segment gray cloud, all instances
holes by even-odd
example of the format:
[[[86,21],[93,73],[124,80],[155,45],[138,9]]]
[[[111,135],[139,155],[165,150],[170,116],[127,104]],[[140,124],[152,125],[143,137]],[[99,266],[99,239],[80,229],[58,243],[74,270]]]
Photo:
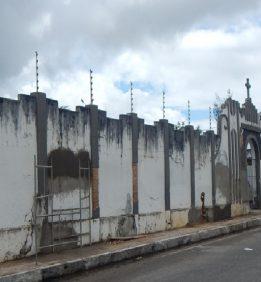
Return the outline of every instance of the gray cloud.
[[[34,89],[34,51],[39,50],[40,66],[40,89],[47,92],[48,96],[59,100],[60,104],[74,106],[80,102],[81,98],[87,96],[88,89],[88,68],[95,68],[95,99],[101,108],[108,110],[109,114],[115,116],[121,112],[128,112],[128,97],[115,87],[115,81],[124,80],[138,80],[153,84],[154,94],[143,91],[135,96],[136,110],[150,121],[161,117],[160,104],[162,99],[154,93],[160,93],[163,86],[167,89],[168,116],[171,122],[184,119],[179,109],[185,106],[187,99],[191,100],[192,106],[196,109],[207,109],[215,98],[215,91],[223,97],[227,89],[231,88],[236,99],[244,99],[244,78],[249,75],[253,84],[252,90],[256,103],[261,106],[261,101],[256,90],[261,89],[261,75],[260,62],[261,54],[260,1],[229,0],[185,0],[106,0],[102,1],[72,0],[0,0],[0,96],[16,97],[17,93],[23,91],[27,93]]]
[[[37,49],[45,62],[46,75],[52,76],[63,69],[72,69],[85,68],[91,65],[98,69],[118,53],[126,49],[145,49],[154,41],[168,41],[187,30],[197,26],[212,27],[210,26],[230,22],[235,24],[238,20],[251,11],[255,11],[259,6],[259,1],[224,1],[208,0],[194,1],[168,0],[162,1],[156,0],[118,1],[96,1],[76,0],[72,1],[50,0],[41,1],[37,0],[17,0],[5,1],[1,0],[0,5],[0,32],[1,36],[0,53],[0,80],[3,84],[5,79],[17,75],[33,56],[33,51]],[[44,18],[48,14],[50,18],[50,27],[44,27]]]

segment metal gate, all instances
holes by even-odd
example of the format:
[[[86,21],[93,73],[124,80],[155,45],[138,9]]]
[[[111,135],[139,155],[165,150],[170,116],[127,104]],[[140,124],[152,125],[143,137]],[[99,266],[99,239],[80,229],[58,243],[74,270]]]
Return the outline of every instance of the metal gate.
[[[53,165],[51,160],[51,165],[42,165],[37,163],[36,156],[34,156],[34,201],[33,222],[35,237],[35,260],[37,265],[38,259],[38,252],[44,249],[51,249],[53,253],[59,247],[66,245],[75,244],[81,247],[83,246],[83,236],[88,236],[89,240],[85,244],[91,244],[91,196],[90,173],[90,167],[81,167],[81,164],[79,160],[79,204],[77,207],[65,208],[54,208],[54,203],[55,195],[53,187]],[[78,220],[79,224],[79,230],[76,234],[75,232],[66,237],[62,235],[61,231],[64,224],[69,222],[67,218],[70,218],[71,225],[71,230],[75,230],[74,225]],[[46,243],[42,244],[40,243],[41,237],[40,231],[45,221],[49,225],[50,240]],[[38,177],[40,173],[42,175],[41,179],[43,180],[43,191],[40,193],[38,185]],[[84,220],[88,226],[88,230],[83,231],[83,224]],[[48,183],[47,180],[48,174],[50,176]]]

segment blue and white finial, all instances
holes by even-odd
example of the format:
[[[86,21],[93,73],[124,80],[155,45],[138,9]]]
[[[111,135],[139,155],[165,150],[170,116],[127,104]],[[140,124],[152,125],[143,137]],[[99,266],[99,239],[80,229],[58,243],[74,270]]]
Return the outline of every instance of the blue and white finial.
[[[190,126],[191,118],[191,111],[190,106],[190,102],[189,99],[187,104],[188,110],[188,123]]]
[[[134,83],[130,82],[130,97],[131,109],[131,113],[133,113],[133,84]]]
[[[165,119],[165,91],[163,91],[162,94],[162,107],[163,115],[163,119]]]
[[[93,78],[92,74],[93,72],[90,68],[90,104],[93,104],[94,99],[93,96]]]

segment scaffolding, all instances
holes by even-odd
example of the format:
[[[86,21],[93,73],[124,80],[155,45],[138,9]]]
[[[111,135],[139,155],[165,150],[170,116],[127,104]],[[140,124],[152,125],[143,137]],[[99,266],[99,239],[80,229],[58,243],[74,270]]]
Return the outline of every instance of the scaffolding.
[[[55,197],[53,181],[54,180],[53,173],[53,164],[51,159],[51,165],[41,165],[37,163],[36,156],[34,156],[34,211],[33,222],[35,237],[35,262],[38,263],[38,252],[44,249],[51,249],[54,253],[57,247],[74,244],[81,247],[83,246],[83,236],[89,236],[89,242],[84,243],[91,245],[91,196],[90,173],[90,167],[82,167],[79,160],[79,206],[70,208],[54,208],[54,197]],[[40,243],[41,237],[38,230],[43,224],[45,220],[50,227],[51,237],[48,243],[42,244]],[[71,221],[71,226],[72,234],[66,236],[62,236],[62,230],[63,224],[67,224]],[[42,191],[39,191],[38,183],[38,177],[40,173],[42,181],[43,179]],[[75,230],[74,225],[78,220],[79,224],[79,233],[72,233]],[[83,232],[83,223],[84,221],[88,222],[88,231]],[[45,212],[39,213],[38,211],[39,207],[44,207],[42,210]],[[49,185],[47,185],[47,177],[49,174]],[[55,232],[55,226],[58,226],[58,232]],[[74,219],[77,214],[78,219]],[[81,187],[83,183],[85,187]],[[67,220],[69,216],[71,220]]]

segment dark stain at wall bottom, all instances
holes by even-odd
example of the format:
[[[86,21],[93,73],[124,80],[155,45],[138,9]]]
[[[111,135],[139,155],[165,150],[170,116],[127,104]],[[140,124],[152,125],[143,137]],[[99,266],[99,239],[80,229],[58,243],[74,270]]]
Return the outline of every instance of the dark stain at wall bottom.
[[[226,219],[231,218],[231,204],[228,204],[223,207],[217,206],[214,207],[214,221],[222,220]]]
[[[201,213],[201,208],[191,208],[188,215],[189,224],[193,224],[205,222],[217,221],[231,218],[231,206],[230,204],[222,207],[220,206],[216,206],[213,208],[207,208],[207,214],[206,218],[202,218]]]
[[[192,207],[189,211],[188,216],[188,220],[189,224],[199,223],[201,220],[201,209],[199,208]]]
[[[118,222],[117,231],[117,236],[122,237],[128,236],[135,235],[137,234],[137,230],[135,222],[135,217],[132,215],[128,216],[121,216]]]
[[[53,234],[54,236],[52,240],[52,224],[49,222],[44,221],[43,223],[41,237],[41,246],[47,246],[53,244],[64,242],[65,243],[66,241],[66,244],[58,246],[55,247],[55,251],[59,251],[65,249],[70,249],[76,247],[77,247],[76,238],[76,233],[74,229],[71,225],[73,222],[69,221],[65,221],[60,224],[58,223],[60,222],[54,222],[53,225]],[[49,253],[53,250],[50,246],[45,248],[41,249],[41,253]]]
[[[33,228],[31,227],[28,231],[28,233],[27,233],[25,241],[21,249],[20,250],[19,255],[20,253],[20,257],[24,257],[25,255],[31,251],[32,246],[32,242],[29,241],[32,241],[33,235]],[[30,239],[32,240],[29,240]]]

